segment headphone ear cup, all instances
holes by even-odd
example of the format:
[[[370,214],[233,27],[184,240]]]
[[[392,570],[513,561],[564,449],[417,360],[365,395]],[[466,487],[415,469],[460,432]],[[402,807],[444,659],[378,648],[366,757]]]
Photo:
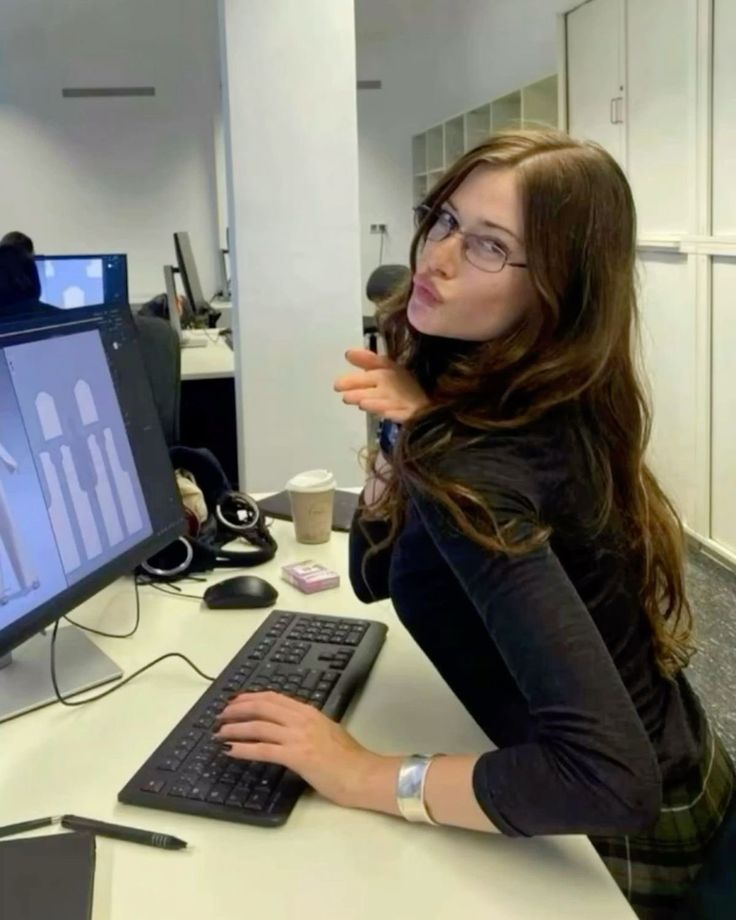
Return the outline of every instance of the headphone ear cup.
[[[240,492],[229,492],[221,498],[215,507],[215,516],[219,524],[227,530],[247,538],[252,533],[260,528],[261,514],[258,504],[247,494]]]
[[[139,567],[140,571],[154,580],[159,581],[174,581],[185,576],[191,568],[194,560],[194,548],[193,543],[189,538],[182,536],[152,556],[142,562]]]
[[[221,567],[251,567],[262,564],[269,561],[275,556],[277,546],[273,540],[272,543],[265,546],[259,546],[253,550],[245,551],[240,551],[220,549],[213,553],[214,559],[214,566]],[[213,552],[209,548],[208,552]]]

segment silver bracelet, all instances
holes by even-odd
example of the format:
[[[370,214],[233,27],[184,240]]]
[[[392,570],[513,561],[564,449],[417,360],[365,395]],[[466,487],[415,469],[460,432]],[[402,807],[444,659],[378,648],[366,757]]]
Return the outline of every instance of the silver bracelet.
[[[437,822],[433,820],[428,811],[424,800],[426,777],[429,768],[435,756],[414,754],[406,758],[400,766],[397,779],[396,790],[396,799],[398,808],[402,815],[407,821],[425,823],[436,826]]]

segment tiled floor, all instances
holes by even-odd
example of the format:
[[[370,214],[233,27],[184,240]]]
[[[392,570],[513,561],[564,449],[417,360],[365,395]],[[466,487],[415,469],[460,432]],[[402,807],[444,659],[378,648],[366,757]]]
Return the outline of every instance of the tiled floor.
[[[699,648],[686,672],[689,679],[698,692],[707,711],[712,717],[729,752],[736,760],[736,574],[700,553],[691,552],[688,564],[688,588],[696,625],[696,637]]]

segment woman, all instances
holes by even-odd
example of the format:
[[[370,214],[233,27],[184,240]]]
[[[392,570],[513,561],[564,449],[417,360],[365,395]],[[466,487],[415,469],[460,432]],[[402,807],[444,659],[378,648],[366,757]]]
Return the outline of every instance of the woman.
[[[284,763],[340,804],[490,832],[521,835],[587,833],[640,917],[673,917],[730,802],[734,769],[681,671],[691,655],[691,615],[685,595],[681,529],[676,514],[643,461],[650,421],[631,355],[636,317],[634,285],[635,217],[630,189],[618,165],[603,149],[556,132],[511,132],[495,136],[458,160],[420,206],[412,255],[413,285],[387,304],[380,319],[389,354],[348,353],[358,371],[336,381],[345,401],[400,425],[391,438],[387,425],[351,536],[351,579],[357,595],[366,602],[390,596],[403,623],[498,749],[483,755],[406,759],[368,753],[339,727],[296,701],[273,695],[244,695],[227,707],[218,737],[232,743],[232,756]]]

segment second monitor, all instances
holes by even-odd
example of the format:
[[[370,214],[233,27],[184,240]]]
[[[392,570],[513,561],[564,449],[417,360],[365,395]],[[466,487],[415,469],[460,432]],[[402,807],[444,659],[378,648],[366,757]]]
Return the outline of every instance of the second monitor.
[[[35,258],[41,286],[41,301],[58,308],[65,309],[113,304],[123,305],[128,303],[127,257],[123,254],[84,254],[80,255],[40,255]]]

